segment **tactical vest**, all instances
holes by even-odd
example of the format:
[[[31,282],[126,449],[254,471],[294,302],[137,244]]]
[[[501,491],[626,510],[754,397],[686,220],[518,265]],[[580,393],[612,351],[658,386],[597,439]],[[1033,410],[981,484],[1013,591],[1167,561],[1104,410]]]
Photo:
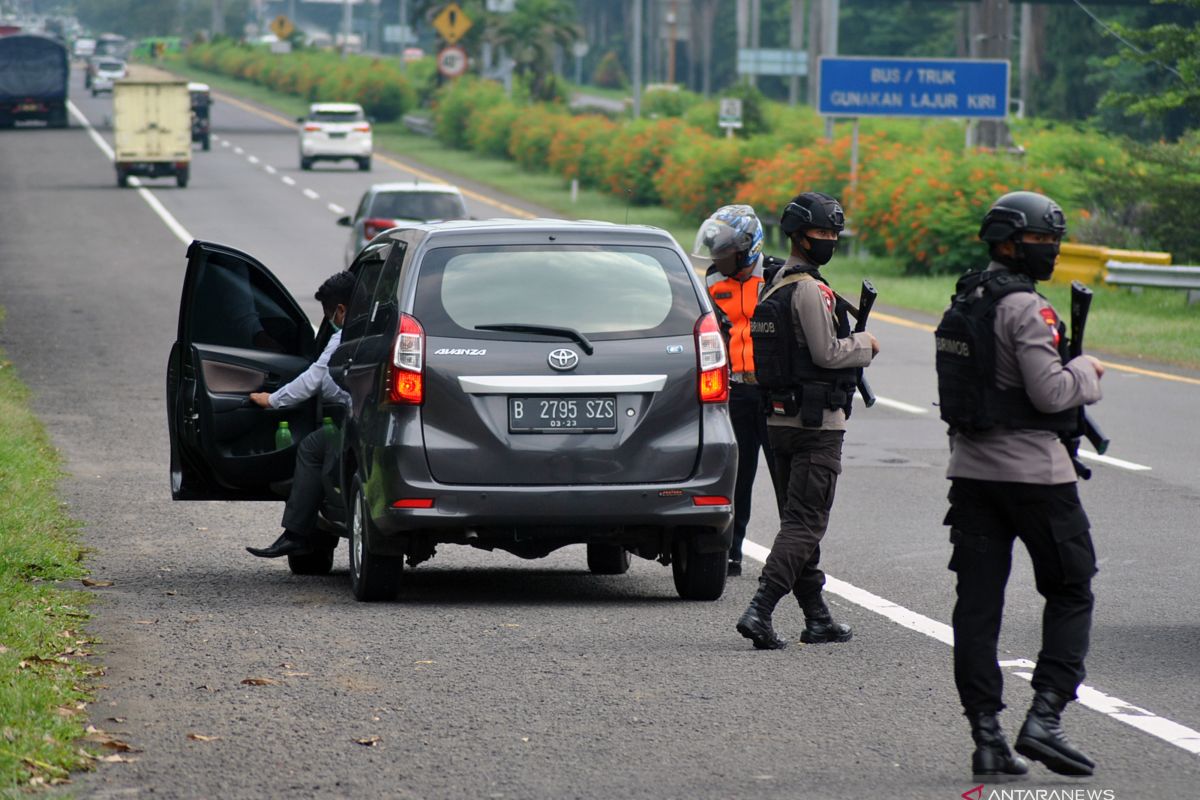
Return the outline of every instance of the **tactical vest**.
[[[725,334],[731,369],[735,373],[754,372],[754,360],[752,344],[749,332],[749,321],[758,300],[764,280],[761,276],[751,276],[742,282],[730,277],[714,281],[708,285],[708,291],[717,310],[722,329]],[[705,281],[713,281],[716,276],[711,269]]]
[[[1033,281],[1023,274],[991,271],[965,273],[958,281],[951,302],[935,332],[935,363],[937,371],[940,415],[953,432],[974,433],[988,430],[998,425],[1013,429],[1034,429],[1070,433],[1077,427],[1078,409],[1072,409],[1051,414],[1041,412],[1034,406],[1023,388],[999,389],[996,383],[995,320],[996,306],[1002,298],[1015,292],[1035,292]],[[1068,360],[1068,346],[1064,324],[1059,320],[1056,327],[1059,354],[1064,363]]]
[[[768,391],[773,414],[787,416],[801,415],[802,424],[808,427],[820,427],[824,409],[843,409],[849,417],[857,379],[857,370],[853,368],[827,369],[815,364],[808,348],[800,348],[797,343],[792,302],[798,282],[806,278],[803,270],[784,275],[780,282],[770,288],[760,301],[751,320],[750,328],[754,351],[757,383]],[[834,312],[837,339],[849,338],[851,331],[847,307],[844,300],[837,296]],[[811,274],[815,280],[822,280],[815,270]]]

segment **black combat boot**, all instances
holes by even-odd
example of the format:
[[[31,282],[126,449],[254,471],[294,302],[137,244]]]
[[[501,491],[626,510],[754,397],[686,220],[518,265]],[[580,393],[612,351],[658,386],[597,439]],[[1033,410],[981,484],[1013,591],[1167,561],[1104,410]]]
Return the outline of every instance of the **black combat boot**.
[[[1074,776],[1089,776],[1093,774],[1095,763],[1087,756],[1075,748],[1066,738],[1061,725],[1061,714],[1069,699],[1050,690],[1040,690],[1035,693],[1032,704],[1015,744],[1015,749],[1027,758],[1044,763],[1047,768],[1058,774]]]
[[[785,648],[789,642],[776,634],[772,626],[772,611],[786,591],[763,578],[759,578],[759,587],[748,607],[736,624],[737,631],[746,638],[751,639],[756,649],[765,650],[775,650]]]
[[[829,610],[823,599],[822,595],[819,593],[810,597],[799,600],[802,609],[806,619],[806,627],[800,636],[801,641],[808,644],[839,642],[845,642],[852,638],[852,629],[847,625],[833,621]]]
[[[1013,755],[1006,741],[995,713],[987,712],[966,713],[976,747],[972,757],[972,769],[974,780],[982,782],[1006,782],[1024,778],[1028,773],[1028,764],[1023,758]]]

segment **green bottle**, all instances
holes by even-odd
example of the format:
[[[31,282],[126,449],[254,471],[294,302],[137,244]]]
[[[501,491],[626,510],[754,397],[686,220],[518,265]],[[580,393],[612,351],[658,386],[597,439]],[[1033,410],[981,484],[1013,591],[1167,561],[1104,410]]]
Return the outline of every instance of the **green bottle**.
[[[324,416],[322,427],[327,441],[332,440],[336,437],[337,429],[331,416]]]
[[[282,450],[291,446],[293,442],[292,434],[287,421],[280,421],[278,428],[275,434],[275,445],[277,450]]]

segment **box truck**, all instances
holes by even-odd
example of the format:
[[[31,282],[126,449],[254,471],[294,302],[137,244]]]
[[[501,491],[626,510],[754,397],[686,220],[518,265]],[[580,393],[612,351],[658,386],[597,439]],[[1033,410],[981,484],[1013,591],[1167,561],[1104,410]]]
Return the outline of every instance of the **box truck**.
[[[0,128],[13,126],[15,122],[23,120],[43,120],[51,127],[63,128],[67,125],[67,91],[69,75],[69,61],[66,47],[56,40],[39,35],[17,33],[0,37]]]
[[[115,161],[118,185],[125,187],[130,176],[158,177],[173,175],[181,188],[188,184],[191,153],[191,106],[188,85],[183,81],[141,81],[119,80],[113,86],[113,120]]]

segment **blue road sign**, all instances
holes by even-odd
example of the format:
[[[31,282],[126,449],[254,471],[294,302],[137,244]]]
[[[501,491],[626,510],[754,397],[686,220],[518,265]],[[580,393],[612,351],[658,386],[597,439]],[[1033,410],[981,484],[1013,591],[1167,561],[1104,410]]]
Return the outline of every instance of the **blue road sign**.
[[[877,58],[873,57],[822,57],[820,61],[818,110],[821,115],[848,117],[868,116],[1005,118],[1008,110],[1010,64],[1005,60]]]

